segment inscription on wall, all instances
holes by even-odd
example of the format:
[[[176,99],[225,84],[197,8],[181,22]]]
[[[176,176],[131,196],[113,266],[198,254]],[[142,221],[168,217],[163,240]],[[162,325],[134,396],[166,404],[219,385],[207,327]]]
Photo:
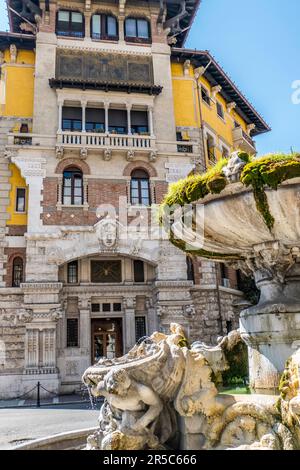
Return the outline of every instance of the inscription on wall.
[[[58,50],[56,61],[56,79],[62,80],[69,79],[96,82],[121,83],[154,85],[152,58],[147,56],[130,55],[86,52],[81,52],[65,50]]]

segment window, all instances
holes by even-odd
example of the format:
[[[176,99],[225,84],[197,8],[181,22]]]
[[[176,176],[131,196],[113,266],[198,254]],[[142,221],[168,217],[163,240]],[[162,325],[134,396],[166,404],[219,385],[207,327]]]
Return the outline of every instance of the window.
[[[96,132],[103,133],[105,132],[105,128],[104,123],[92,122],[86,122],[86,131],[89,132]]]
[[[66,11],[58,11],[57,18],[57,24],[56,31],[57,35],[62,36],[67,36],[80,38],[84,38],[84,21],[83,16],[80,12]]]
[[[77,284],[78,282],[78,260],[68,263],[68,269],[67,267],[68,272],[67,281],[69,284]]]
[[[63,202],[62,200],[63,205],[83,205],[83,177],[82,173],[79,169],[75,168],[71,168],[63,171]]]
[[[26,189],[24,188],[17,188],[16,193],[16,212],[24,213],[26,210]]]
[[[213,165],[216,163],[215,150],[215,145],[213,137],[209,135],[207,135],[207,143],[206,141],[207,148],[207,152],[209,164]]]
[[[194,266],[192,258],[189,256],[186,257],[187,269],[187,278],[190,282],[191,281],[195,282],[194,270]]]
[[[148,21],[144,19],[134,18],[127,18],[125,22],[125,33],[126,39],[131,40],[129,41],[137,39],[141,41],[142,42],[149,42],[150,40],[150,26]]]
[[[221,103],[217,102],[217,112],[218,116],[224,120],[224,111],[223,107]]]
[[[105,312],[110,312],[111,310],[111,304],[109,303],[103,303],[102,306],[102,311]]]
[[[94,312],[100,312],[100,305],[98,302],[97,304],[93,303],[91,306],[91,311]]]
[[[77,119],[63,119],[62,124],[62,130],[64,131],[81,132],[82,130],[82,121]]]
[[[118,283],[122,282],[121,261],[101,261],[91,260],[91,282],[98,283]]]
[[[116,312],[120,312],[121,310],[121,303],[113,303],[113,311]]]
[[[206,104],[210,106],[211,102],[209,94],[207,90],[203,87],[201,87],[201,95],[202,99]]]
[[[78,338],[79,338],[78,331],[78,320],[77,318],[73,318],[71,319],[67,319],[67,347],[78,347],[79,343]]]
[[[139,316],[140,317],[135,317],[135,322],[136,338],[136,342],[137,342],[142,338],[146,336],[146,321],[145,317]]]
[[[140,283],[144,282],[145,278],[144,273],[144,265],[143,261],[139,260],[134,260],[134,282],[140,282]]]
[[[92,34],[92,39],[101,39],[103,40],[108,39],[113,39],[118,40],[118,32],[117,21],[115,17],[111,15],[99,14],[95,14],[92,18],[92,28],[91,26]]]
[[[232,321],[230,320],[228,321],[226,321],[226,333],[229,334],[233,329]]]
[[[147,172],[143,170],[134,170],[131,175],[131,204],[136,205],[141,204],[146,206],[150,205],[150,193],[149,176]]]
[[[131,130],[132,134],[149,135],[148,118],[147,112],[143,111],[138,111],[134,110],[132,111],[131,112]]]
[[[229,157],[229,151],[226,147],[222,147],[222,158],[224,158],[228,159]]]
[[[20,285],[23,281],[23,261],[21,257],[15,257],[13,261],[13,265],[12,282],[12,286],[15,287],[20,287]]]

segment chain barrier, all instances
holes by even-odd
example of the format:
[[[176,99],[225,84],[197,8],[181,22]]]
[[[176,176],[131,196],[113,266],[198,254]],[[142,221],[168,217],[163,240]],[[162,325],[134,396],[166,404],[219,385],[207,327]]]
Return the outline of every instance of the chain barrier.
[[[36,407],[41,407],[41,389],[55,398],[55,397],[58,398],[63,395],[61,395],[55,392],[50,391],[46,388],[38,381],[36,385],[31,389],[23,394],[19,396],[14,397],[8,400],[0,400],[0,405],[2,401],[3,402],[9,402],[23,399],[36,390]],[[82,403],[87,402],[91,402],[92,407],[94,410],[94,406],[95,404],[89,399],[85,399],[84,394],[81,388],[80,393],[80,395]],[[90,398],[88,392],[86,398]],[[0,408],[5,408],[5,406],[0,406]],[[51,403],[44,403],[48,405]],[[19,406],[21,405],[17,405],[15,406]],[[62,403],[59,404],[63,404],[63,401]],[[32,396],[31,399],[33,399]],[[76,403],[78,402],[77,400]]]

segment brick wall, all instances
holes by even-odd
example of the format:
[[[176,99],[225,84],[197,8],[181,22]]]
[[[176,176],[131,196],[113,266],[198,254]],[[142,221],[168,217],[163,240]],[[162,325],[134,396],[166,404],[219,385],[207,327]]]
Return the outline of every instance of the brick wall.
[[[96,216],[96,211],[99,205],[108,204],[118,209],[119,207],[119,197],[128,198],[127,189],[127,181],[123,180],[118,181],[110,180],[104,180],[93,178],[88,178],[88,201],[89,207],[87,211],[80,207],[62,207],[62,210],[57,211],[58,178],[52,177],[48,177],[44,179],[43,198],[43,212],[42,217],[44,225],[94,225],[98,220]],[[165,182],[155,181],[155,202],[160,203],[169,185]]]
[[[10,225],[9,227],[8,225],[8,230],[7,234],[10,236],[24,236],[24,235],[27,231],[27,226],[25,225]]]
[[[23,281],[25,281],[26,256],[26,248],[10,248],[6,247],[5,249],[5,253],[7,257],[6,268],[6,273],[4,277],[4,282],[5,280],[6,287],[12,287],[13,262],[13,260],[17,257],[21,257],[23,260],[23,272],[24,276]]]

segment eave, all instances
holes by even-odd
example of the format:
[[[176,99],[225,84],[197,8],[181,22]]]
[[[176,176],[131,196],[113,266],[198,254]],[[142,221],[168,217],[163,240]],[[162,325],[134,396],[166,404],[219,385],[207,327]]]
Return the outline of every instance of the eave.
[[[197,67],[204,67],[205,71],[204,76],[212,86],[220,85],[222,89],[220,93],[226,101],[228,103],[233,102],[237,104],[235,109],[241,116],[247,124],[255,124],[255,130],[252,131],[252,137],[270,131],[270,127],[229,77],[208,51],[201,51],[178,48],[172,48],[172,58],[182,61],[189,60]]]
[[[35,37],[31,35],[27,34],[23,34],[7,32],[0,32],[0,50],[4,50],[8,48],[11,44],[15,44],[17,48],[22,49],[29,50],[33,50],[35,47]]]
[[[69,88],[85,90],[99,90],[107,92],[117,92],[136,93],[152,95],[159,95],[162,91],[163,88],[160,86],[152,85],[146,85],[130,83],[118,82],[111,83],[107,82],[95,82],[79,80],[72,80],[64,79],[62,80],[53,78],[49,79],[49,83],[50,87],[56,89]]]

